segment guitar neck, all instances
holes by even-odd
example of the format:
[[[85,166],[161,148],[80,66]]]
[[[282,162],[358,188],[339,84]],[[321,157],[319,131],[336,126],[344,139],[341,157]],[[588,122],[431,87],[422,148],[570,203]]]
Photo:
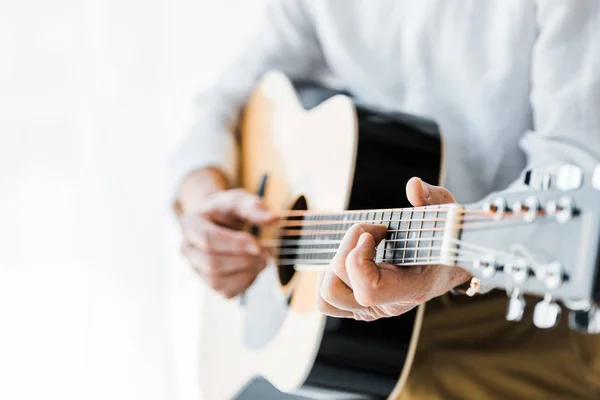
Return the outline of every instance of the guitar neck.
[[[452,221],[457,221],[456,215],[462,210],[457,204],[399,209],[350,211],[340,213],[313,213],[309,212],[293,214],[284,221],[278,246],[279,257],[281,264],[294,265],[321,265],[328,264],[335,254],[346,232],[355,224],[374,224],[387,226],[386,238],[378,245],[376,261],[400,265],[424,265],[436,263],[455,264],[458,254],[450,242],[452,237],[457,238],[458,225]]]

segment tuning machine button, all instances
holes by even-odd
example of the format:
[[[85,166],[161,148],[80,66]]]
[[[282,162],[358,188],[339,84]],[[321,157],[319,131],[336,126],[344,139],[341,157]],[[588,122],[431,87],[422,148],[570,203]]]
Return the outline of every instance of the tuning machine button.
[[[505,274],[511,277],[515,283],[520,285],[526,281],[529,276],[530,271],[530,267],[528,262],[524,258],[520,258],[515,260],[511,261],[505,265]]]
[[[535,272],[537,279],[546,285],[549,290],[554,290],[558,289],[564,280],[564,270],[561,263],[555,260],[554,262],[538,267]]]
[[[558,207],[558,203],[555,200],[551,199],[547,201],[544,209],[546,214],[548,215],[552,215],[557,213],[559,209]]]
[[[592,185],[595,189],[600,190],[600,164],[598,164],[595,168],[592,177]]]
[[[506,199],[499,197],[494,199],[491,203],[487,201],[483,206],[483,210],[488,213],[492,213],[495,220],[501,220],[510,209],[506,200]]]
[[[557,208],[556,217],[557,221],[561,223],[566,223],[575,215],[576,211],[575,205],[571,197],[567,196],[562,196],[559,200],[557,204]]]
[[[561,309],[559,305],[552,300],[552,296],[547,293],[543,300],[536,304],[533,315],[533,321],[535,326],[542,329],[548,329],[556,326],[560,318],[561,313]]]
[[[527,207],[520,201],[515,201],[512,205],[511,209],[513,214],[519,214],[524,213],[527,211]]]
[[[526,301],[518,288],[515,288],[511,293],[507,306],[506,312],[505,316],[507,321],[519,321],[522,319],[526,305]]]
[[[552,182],[552,178],[550,174],[551,173],[544,173],[544,175],[542,176],[540,188],[543,191],[549,190],[551,188]]]
[[[569,312],[569,325],[572,330],[582,333],[593,334],[600,333],[600,311],[594,306],[590,306],[589,308],[582,310],[575,310]]]
[[[556,180],[556,186],[559,190],[566,191],[576,189],[582,186],[583,180],[583,174],[582,169],[575,165],[568,164],[561,167],[558,172]]]
[[[524,220],[528,222],[533,222],[537,218],[540,208],[540,203],[538,199],[533,196],[529,196],[523,204],[525,211],[523,217]]]
[[[473,263],[473,267],[477,270],[481,271],[481,275],[485,278],[490,278],[494,276],[498,267],[498,265],[495,260],[494,256],[488,256],[481,259],[476,259]]]

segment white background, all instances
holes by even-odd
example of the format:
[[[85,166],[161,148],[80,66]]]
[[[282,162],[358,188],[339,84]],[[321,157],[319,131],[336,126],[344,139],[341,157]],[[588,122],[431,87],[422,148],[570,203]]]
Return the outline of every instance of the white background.
[[[230,60],[246,30],[256,21],[263,1],[223,0],[0,0],[0,399],[145,399],[200,399],[196,381],[198,370],[197,348],[201,285],[178,257],[176,227],[169,213],[168,158],[193,121],[193,97],[209,82],[222,65]]]

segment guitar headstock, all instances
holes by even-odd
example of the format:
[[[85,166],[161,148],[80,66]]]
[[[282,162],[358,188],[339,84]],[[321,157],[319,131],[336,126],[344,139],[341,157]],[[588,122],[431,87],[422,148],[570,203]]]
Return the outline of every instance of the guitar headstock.
[[[523,294],[535,295],[543,298],[534,308],[534,324],[541,328],[552,328],[560,317],[559,301],[570,310],[570,324],[573,329],[589,332],[600,332],[600,313],[596,312],[596,307],[600,302],[600,290],[597,270],[600,248],[600,171],[586,179],[579,168],[570,165],[562,167],[555,178],[547,175],[540,180],[542,186],[529,191],[493,195],[480,202],[461,208],[459,239],[456,243],[457,264],[488,285],[505,289],[509,297],[506,318],[510,320],[520,320],[526,305]]]

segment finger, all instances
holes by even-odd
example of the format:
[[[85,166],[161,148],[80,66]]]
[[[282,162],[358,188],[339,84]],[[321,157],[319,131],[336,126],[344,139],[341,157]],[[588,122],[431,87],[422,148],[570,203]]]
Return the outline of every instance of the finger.
[[[364,308],[355,300],[353,291],[329,268],[327,268],[324,274],[319,290],[320,295],[327,303],[340,310],[356,312]]]
[[[453,203],[456,201],[452,193],[445,188],[428,184],[417,177],[413,177],[407,182],[406,189],[406,195],[411,204],[416,207],[431,205]]]
[[[320,290],[327,274],[327,270],[323,270],[320,274],[318,279],[317,288],[318,288],[317,295],[317,307],[320,312],[326,315],[334,317],[343,318],[349,318],[353,317],[353,313],[349,311],[339,309],[326,301],[321,295]]]
[[[432,276],[430,266],[401,268],[388,264],[382,263],[378,264],[373,261],[376,252],[375,247],[375,241],[372,235],[368,233],[363,233],[356,247],[348,256],[346,263],[348,275],[353,289],[355,299],[362,307],[370,307],[396,303],[412,304],[426,301],[430,291],[430,283],[432,283]]]
[[[238,224],[240,219],[254,224],[261,225],[267,224],[275,220],[276,216],[271,212],[267,208],[259,197],[249,193],[242,189],[232,190],[221,192],[209,197],[200,211],[207,216],[222,224],[230,225],[231,224]]]
[[[199,273],[216,277],[225,277],[239,272],[252,271],[256,273],[262,270],[267,265],[267,260],[265,256],[238,255],[211,253],[207,253],[199,250],[188,243],[182,246],[182,254]]]
[[[182,222],[183,237],[195,247],[204,252],[211,253],[233,254],[244,255],[242,254],[260,255],[262,251],[258,240],[248,232],[237,231],[224,227],[220,226],[197,215],[186,217]]]
[[[377,243],[384,239],[386,234],[387,228],[383,225],[359,224],[355,224],[347,231],[335,255],[330,264],[335,274],[348,286],[352,289],[352,286],[346,270],[346,259],[349,253],[355,248],[359,238],[364,233],[370,233]]]

